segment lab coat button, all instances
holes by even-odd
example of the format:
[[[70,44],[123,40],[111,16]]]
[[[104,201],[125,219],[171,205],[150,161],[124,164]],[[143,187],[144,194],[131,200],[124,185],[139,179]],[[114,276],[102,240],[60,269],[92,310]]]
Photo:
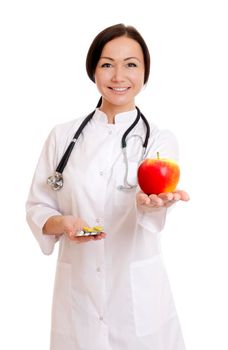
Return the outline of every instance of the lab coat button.
[[[112,133],[111,129],[109,132],[109,135],[113,134]]]
[[[100,267],[97,267],[96,271],[99,272],[101,271]]]
[[[103,225],[103,220],[100,216],[100,218],[96,218],[96,222],[99,223],[102,227]]]
[[[101,315],[99,318],[100,321],[103,321],[103,317]]]
[[[103,175],[103,171],[100,171],[99,173],[102,177]]]

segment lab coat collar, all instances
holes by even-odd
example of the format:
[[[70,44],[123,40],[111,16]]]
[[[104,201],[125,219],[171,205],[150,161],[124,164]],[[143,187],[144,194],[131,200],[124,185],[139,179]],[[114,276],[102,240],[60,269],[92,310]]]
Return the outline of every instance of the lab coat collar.
[[[115,115],[115,124],[128,124],[129,122],[133,122],[136,117],[137,113],[137,111],[136,109],[125,112],[119,113]],[[96,121],[106,124],[108,123],[108,119],[106,113],[105,113],[97,108],[93,117],[93,120]]]

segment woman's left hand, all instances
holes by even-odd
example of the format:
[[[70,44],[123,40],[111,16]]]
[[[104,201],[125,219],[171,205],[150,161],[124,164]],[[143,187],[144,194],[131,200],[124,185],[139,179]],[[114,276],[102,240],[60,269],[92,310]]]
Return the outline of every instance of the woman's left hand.
[[[182,190],[175,190],[177,191],[167,193],[163,193],[156,195],[154,194],[148,195],[141,191],[137,192],[136,198],[137,206],[149,208],[151,208],[168,207],[177,202],[180,200],[183,201],[188,201],[190,198],[187,192],[186,192]]]

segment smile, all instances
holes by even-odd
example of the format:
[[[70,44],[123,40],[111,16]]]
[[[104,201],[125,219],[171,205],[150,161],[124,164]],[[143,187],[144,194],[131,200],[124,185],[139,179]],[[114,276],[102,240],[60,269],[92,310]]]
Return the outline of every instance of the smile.
[[[110,87],[108,88],[115,92],[119,93],[123,93],[129,90],[131,88],[129,87]]]

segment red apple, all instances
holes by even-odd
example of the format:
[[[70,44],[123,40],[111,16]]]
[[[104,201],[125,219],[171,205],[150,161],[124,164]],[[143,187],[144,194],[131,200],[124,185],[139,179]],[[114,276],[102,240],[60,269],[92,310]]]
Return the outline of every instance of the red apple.
[[[152,159],[148,158],[143,161],[140,165],[138,169],[138,181],[139,185],[143,192],[149,195],[152,194],[157,194],[167,192],[172,192],[175,190],[179,180],[180,174],[180,169],[178,165],[175,160],[169,159],[159,159],[159,152],[157,152],[157,159]]]

